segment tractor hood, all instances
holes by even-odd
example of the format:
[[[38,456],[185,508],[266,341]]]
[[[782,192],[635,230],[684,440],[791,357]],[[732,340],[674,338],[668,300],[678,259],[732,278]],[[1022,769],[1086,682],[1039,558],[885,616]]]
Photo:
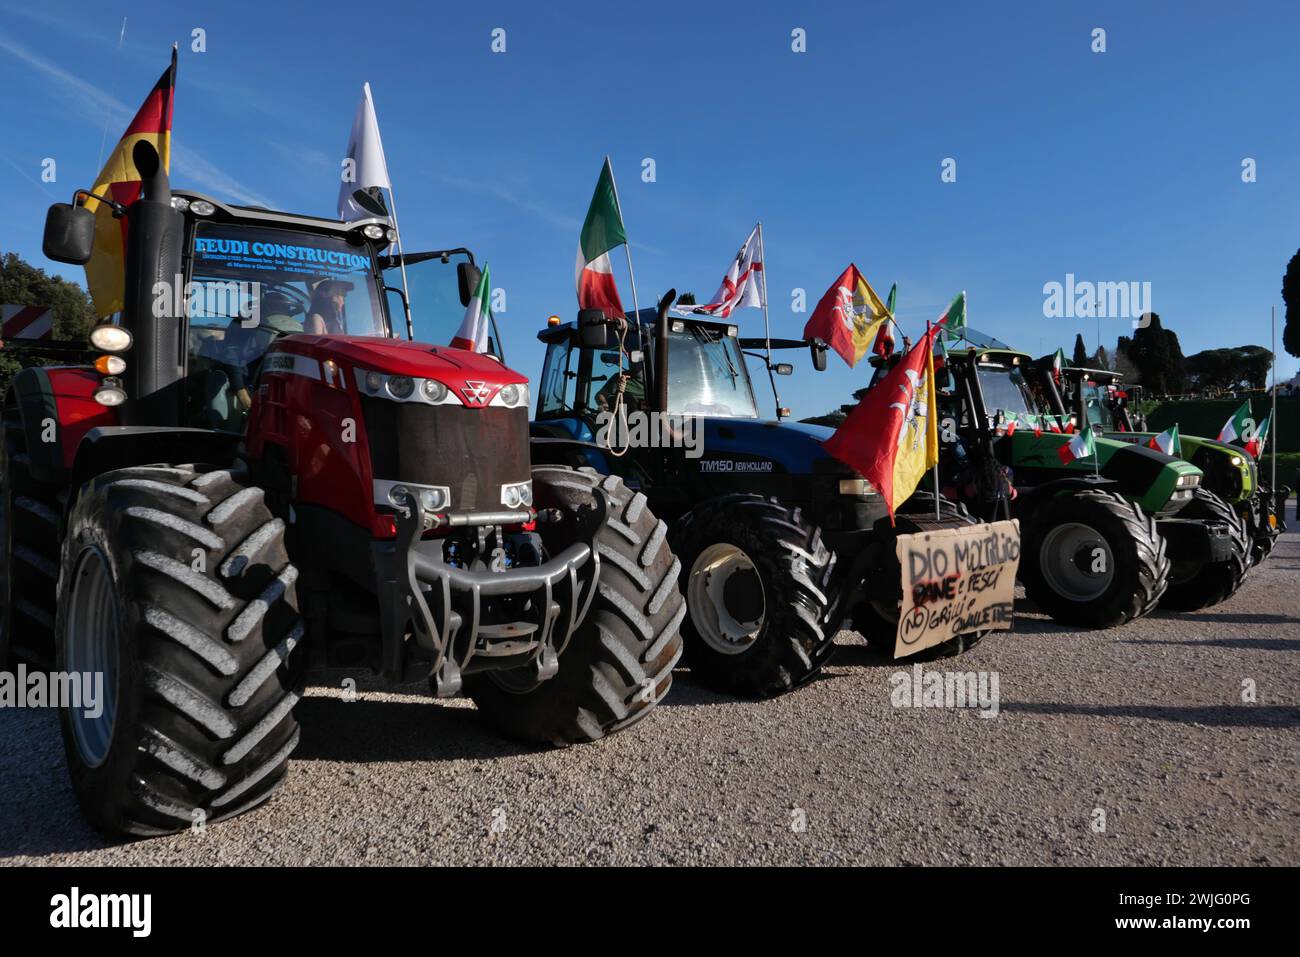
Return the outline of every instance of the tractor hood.
[[[834,429],[808,424],[706,416],[700,418],[702,433],[702,455],[697,461],[701,471],[741,471],[798,474],[854,474],[850,468],[832,457],[821,444],[833,434]]]

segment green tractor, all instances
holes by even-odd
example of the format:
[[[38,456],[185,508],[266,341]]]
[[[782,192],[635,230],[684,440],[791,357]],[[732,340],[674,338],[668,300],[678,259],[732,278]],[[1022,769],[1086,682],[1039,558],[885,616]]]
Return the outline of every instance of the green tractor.
[[[1204,472],[1203,487],[1229,505],[1245,524],[1250,545],[1249,561],[1252,566],[1268,557],[1285,525],[1285,501],[1291,489],[1283,488],[1274,493],[1260,474],[1253,456],[1243,448],[1205,437],[1180,435],[1181,454]],[[1119,441],[1146,444],[1154,437],[1132,401],[1134,388],[1123,389],[1121,374],[1112,371],[1071,367],[1063,370],[1060,386],[1061,412],[1072,415]]]
[[[964,503],[982,519],[1019,518],[1023,541],[1020,575],[1028,597],[1059,623],[1096,628],[1112,627],[1145,615],[1158,605],[1179,609],[1199,608],[1222,601],[1239,587],[1248,563],[1248,541],[1243,523],[1223,501],[1203,486],[1201,468],[1142,445],[1094,435],[1095,453],[1072,459],[1066,451],[1075,425],[1062,414],[1051,373],[1035,365],[1031,357],[992,341],[936,358],[940,396],[942,448],[940,466],[941,493]]]

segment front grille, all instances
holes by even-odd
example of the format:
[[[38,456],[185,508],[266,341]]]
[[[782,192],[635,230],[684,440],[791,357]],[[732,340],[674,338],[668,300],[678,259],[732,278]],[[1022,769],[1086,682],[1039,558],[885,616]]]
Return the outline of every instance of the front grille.
[[[502,507],[500,485],[529,480],[528,409],[483,408],[473,409],[455,405],[432,406],[416,402],[399,403],[363,395],[361,401],[370,449],[373,478],[449,487],[453,512],[494,510]]]

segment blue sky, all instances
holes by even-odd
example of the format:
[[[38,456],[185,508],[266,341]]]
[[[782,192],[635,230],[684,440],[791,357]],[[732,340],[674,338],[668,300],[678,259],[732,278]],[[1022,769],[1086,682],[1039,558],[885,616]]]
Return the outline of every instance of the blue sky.
[[[896,280],[903,330],[915,335],[963,287],[968,293],[971,325],[1035,353],[1071,347],[1077,331],[1095,348],[1096,321],[1043,318],[1044,283],[1066,279],[1151,282],[1154,308],[1179,335],[1184,351],[1269,341],[1269,307],[1279,305],[1282,272],[1300,244],[1300,124],[1295,123],[1294,43],[1300,20],[1294,3],[780,3],[716,4],[352,4],[144,3],[28,4],[0,1],[0,247],[80,281],[82,273],[46,262],[39,252],[44,208],[94,180],[107,116],[110,146],[180,40],[173,182],[233,200],[332,215],[341,159],[362,82],[372,84],[408,249],[469,245],[508,295],[500,322],[509,364],[534,377],[542,359],[535,333],[550,313],[573,316],[573,250],[603,155],[614,159],[643,307],[670,286],[708,296],[756,220],[764,221],[773,334],[798,336],[808,315],[791,312],[791,289],[806,289],[810,307],[851,259],[883,295]],[[796,377],[781,381],[786,404],[800,417],[836,407],[870,375],[836,360],[819,376],[800,353]],[[1129,322],[1105,318],[1100,331],[1108,350]],[[761,335],[761,312],[737,313],[745,334]],[[58,183],[39,181],[45,157],[58,160]],[[1240,165],[1247,156],[1257,163],[1257,182],[1243,184]],[[189,51],[194,27],[206,30],[207,53]],[[491,53],[491,30],[506,29],[506,53]],[[957,182],[941,183],[941,163],[956,159]],[[807,53],[791,52],[793,29],[806,30]],[[1106,29],[1106,53],[1090,51],[1096,27]],[[656,183],[640,178],[645,157],[655,159]],[[1298,361],[1284,355],[1278,372],[1294,376]]]

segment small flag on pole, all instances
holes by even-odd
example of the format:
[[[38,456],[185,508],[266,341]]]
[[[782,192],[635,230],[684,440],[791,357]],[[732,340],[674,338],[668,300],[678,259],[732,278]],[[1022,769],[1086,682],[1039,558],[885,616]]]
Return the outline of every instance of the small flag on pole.
[[[1068,464],[1072,462],[1095,454],[1095,445],[1092,427],[1088,426],[1074,436],[1067,442],[1058,448],[1058,457],[1063,464]]]
[[[1267,439],[1271,413],[1267,413],[1263,421],[1255,429],[1245,444],[1245,449],[1256,459],[1261,458]]]
[[[1250,415],[1250,403],[1248,399],[1222,427],[1218,436],[1218,441],[1228,443],[1244,438],[1246,431],[1246,423]]]
[[[627,238],[616,198],[612,166],[606,156],[581,232],[576,263],[576,281],[579,309],[600,309],[608,318],[616,319],[625,316],[612,271],[612,265],[608,255],[609,250],[627,243]]]
[[[1059,384],[1061,381],[1062,370],[1065,365],[1065,357],[1062,349],[1058,347],[1052,361],[1052,373],[1054,381]]]
[[[960,339],[965,338],[967,329],[966,316],[966,293],[963,289],[954,299],[948,308],[940,318],[937,323],[942,326],[947,337],[953,339]]]
[[[468,305],[462,322],[450,345],[455,348],[481,353],[487,353],[491,317],[490,304],[490,278],[488,265],[485,263],[478,286]]]
[[[822,297],[805,326],[802,337],[806,340],[820,338],[827,343],[852,368],[871,347],[881,326],[889,322],[890,312],[855,265],[851,263]]]
[[[685,306],[676,311],[684,313],[704,314],[728,319],[734,309],[748,307],[764,307],[762,273],[764,267],[758,227],[756,226],[734,258],[718,290],[708,304],[696,306]]]
[[[1148,447],[1175,457],[1182,457],[1182,451],[1178,427],[1177,423],[1171,428],[1151,438],[1149,442]]]

